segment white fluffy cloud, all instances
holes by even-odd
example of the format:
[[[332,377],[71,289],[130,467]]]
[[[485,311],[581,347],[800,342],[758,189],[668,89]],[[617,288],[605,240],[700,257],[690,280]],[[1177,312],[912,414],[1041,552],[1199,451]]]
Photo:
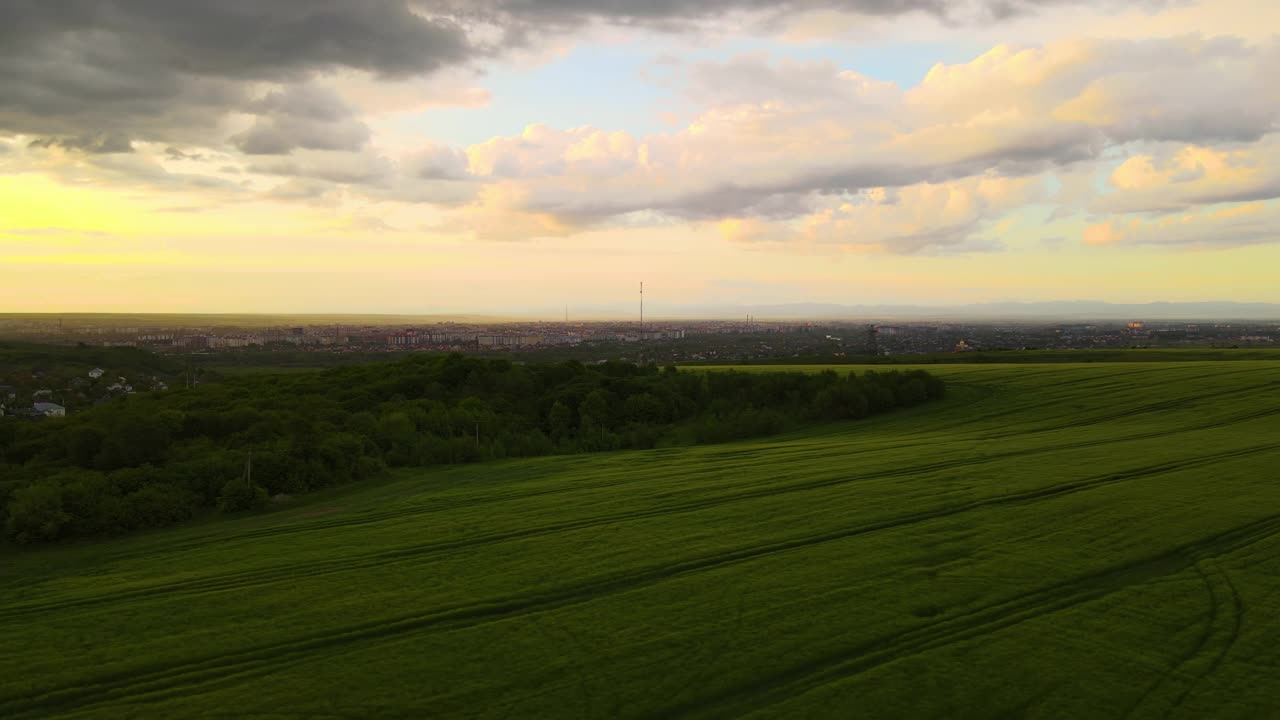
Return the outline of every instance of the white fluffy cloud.
[[[752,242],[799,243],[837,246],[854,251],[876,251],[896,254],[947,253],[994,250],[1001,247],[999,242],[982,236],[987,224],[1004,213],[1044,197],[1047,190],[1044,182],[1036,178],[1008,178],[992,176],[942,183],[923,183],[898,189],[878,188],[845,197],[824,197],[817,199],[811,212],[790,221],[770,221],[757,218],[729,218],[717,224],[722,236],[731,241]]]
[[[1193,206],[1218,203],[1264,200],[1280,197],[1280,137],[1273,135],[1255,145],[1231,147],[1220,149],[1195,145],[1159,147],[1152,154],[1138,154],[1127,159],[1109,175],[1110,192],[1093,203],[1094,211],[1116,213],[1181,211]]]
[[[1176,168],[1162,187],[1148,177],[1145,201],[1135,192],[1116,192],[1113,210],[1140,208],[1157,196],[1170,205],[1240,199],[1271,186],[1270,172],[1247,170],[1260,140],[1277,129],[1280,101],[1269,79],[1280,73],[1280,41],[1250,46],[1235,39],[1180,38],[1137,41],[1111,40],[1073,41],[1022,49],[1000,46],[969,63],[936,66],[919,86],[908,91],[825,63],[772,62],[758,54],[696,68],[690,82],[711,104],[681,131],[640,137],[588,127],[560,130],[534,124],[519,136],[494,138],[466,150],[470,175],[505,186],[512,210],[554,217],[573,227],[643,211],[699,220],[727,220],[739,235],[804,237],[869,237],[863,244],[906,253],[965,246],[976,224],[1007,208],[999,202],[973,202],[964,213],[937,198],[985,198],[972,187],[1013,178],[1025,178],[1084,161],[1101,161],[1112,148],[1193,142],[1200,156],[1175,162],[1208,163],[1208,180],[1171,192]],[[853,205],[843,199],[877,188],[909,188],[896,204]],[[1136,165],[1118,169],[1116,183],[1136,174]],[[854,232],[860,223],[870,223],[874,230]],[[1233,99],[1232,112],[1221,112],[1228,97]],[[1224,142],[1237,150],[1213,149]]]

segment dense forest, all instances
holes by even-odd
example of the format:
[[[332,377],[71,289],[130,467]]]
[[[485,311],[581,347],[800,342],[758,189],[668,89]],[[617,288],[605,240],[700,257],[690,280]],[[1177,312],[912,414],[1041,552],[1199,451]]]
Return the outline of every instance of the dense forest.
[[[179,375],[183,370],[183,363],[173,358],[132,347],[107,347],[89,346],[82,343],[77,345],[57,345],[4,341],[0,345],[0,375],[25,374],[82,376],[84,371],[94,367],[123,372],[171,375]]]
[[[211,506],[230,512],[263,506],[273,498],[374,477],[390,467],[474,462],[486,459],[716,442],[768,434],[810,421],[858,418],[940,397],[946,391],[942,381],[924,371],[847,373],[688,371],[612,362],[588,366],[574,361],[552,364],[522,364],[454,355],[416,356],[397,362],[298,374],[248,375],[186,390],[129,395],[67,418],[36,421],[0,420],[0,518],[6,539],[21,543],[114,534],[181,521]]]

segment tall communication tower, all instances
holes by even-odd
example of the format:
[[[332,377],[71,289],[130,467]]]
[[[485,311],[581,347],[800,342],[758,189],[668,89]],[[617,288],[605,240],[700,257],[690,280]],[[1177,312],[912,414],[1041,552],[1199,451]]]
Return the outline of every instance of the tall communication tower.
[[[643,280],[640,283],[640,334],[639,338],[642,342],[644,338],[644,299]]]
[[[871,355],[879,355],[878,340],[878,334],[879,330],[877,326],[873,324],[867,326],[867,341],[868,353]]]

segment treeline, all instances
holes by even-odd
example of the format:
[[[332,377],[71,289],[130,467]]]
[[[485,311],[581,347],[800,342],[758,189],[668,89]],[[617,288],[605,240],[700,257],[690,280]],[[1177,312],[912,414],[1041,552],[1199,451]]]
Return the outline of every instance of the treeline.
[[[416,356],[397,362],[301,374],[251,375],[183,391],[130,396],[65,419],[36,422],[0,421],[0,523],[8,540],[24,543],[119,533],[181,521],[210,506],[231,512],[263,505],[274,495],[290,495],[376,476],[391,466],[426,466],[512,457],[714,442],[773,433],[809,420],[859,418],[943,396],[944,383],[923,371],[852,374],[784,372],[685,371],[612,362],[587,367],[577,362],[523,365],[454,355]]]
[[[98,367],[108,370],[137,374],[160,375],[175,375],[182,372],[182,363],[175,359],[132,347],[92,347],[81,343],[74,345],[52,345],[0,340],[0,375],[21,374],[81,375],[91,368]]]
[[[1135,348],[1030,350],[998,349],[966,352],[884,355],[808,355],[788,357],[694,361],[680,363],[687,366],[707,366],[730,365],[738,366],[843,365],[870,365],[987,364],[1151,362],[1253,360],[1280,360],[1280,348],[1255,347],[1243,348]]]

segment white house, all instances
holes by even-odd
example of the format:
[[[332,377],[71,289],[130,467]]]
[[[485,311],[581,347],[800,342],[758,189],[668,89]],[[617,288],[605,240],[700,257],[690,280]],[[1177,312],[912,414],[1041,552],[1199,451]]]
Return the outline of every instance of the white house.
[[[63,406],[49,402],[37,402],[33,404],[33,410],[36,414],[48,417],[65,417],[66,411]]]
[[[100,378],[104,375],[105,371],[100,368],[94,368],[89,371],[88,374],[89,377],[96,380]]]

